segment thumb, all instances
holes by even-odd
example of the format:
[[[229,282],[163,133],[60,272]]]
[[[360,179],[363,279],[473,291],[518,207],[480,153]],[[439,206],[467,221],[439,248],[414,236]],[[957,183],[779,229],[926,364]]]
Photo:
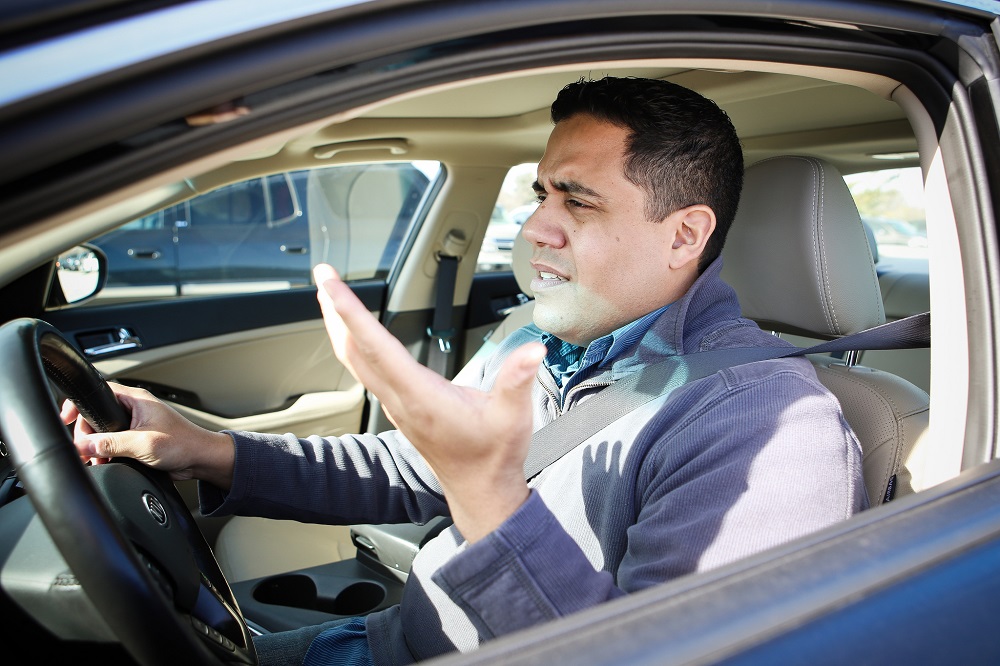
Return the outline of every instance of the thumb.
[[[503,364],[498,374],[492,391],[508,400],[523,400],[527,398],[530,387],[536,375],[540,364],[548,351],[541,343],[531,343],[520,347],[513,352]]]
[[[116,436],[119,433],[94,433],[84,435],[78,438],[75,443],[81,457],[92,458],[108,458],[117,457],[123,455],[123,446]]]
[[[313,267],[313,276],[315,284],[319,287],[323,286],[326,281],[340,278],[336,270],[328,264],[324,263],[320,263]]]

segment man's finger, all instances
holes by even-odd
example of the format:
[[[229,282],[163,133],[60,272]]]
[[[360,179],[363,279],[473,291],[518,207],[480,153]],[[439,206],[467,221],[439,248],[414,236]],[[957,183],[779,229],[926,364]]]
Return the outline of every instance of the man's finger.
[[[511,353],[500,369],[491,392],[503,396],[506,400],[514,402],[529,400],[530,388],[537,374],[538,368],[547,352],[545,346],[539,343],[531,343],[522,346]]]
[[[414,382],[427,381],[426,373],[436,376],[414,360],[398,340],[381,325],[331,267],[320,264],[313,270],[318,287],[318,297],[332,342],[340,360],[348,366],[354,376],[390,406],[399,390],[412,386]]]
[[[60,417],[65,425],[73,422],[78,418],[79,414],[75,404],[69,400],[65,400],[62,404],[60,412]]]

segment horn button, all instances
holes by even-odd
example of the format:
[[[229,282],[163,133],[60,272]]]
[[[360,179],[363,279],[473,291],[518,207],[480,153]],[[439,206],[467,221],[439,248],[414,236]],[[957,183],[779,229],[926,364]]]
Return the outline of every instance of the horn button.
[[[124,534],[134,545],[142,562],[179,609],[189,612],[194,608],[200,584],[201,574],[181,526],[170,508],[167,493],[163,492],[154,481],[130,465],[131,461],[113,462],[89,468],[96,486],[105,499],[107,507]]]

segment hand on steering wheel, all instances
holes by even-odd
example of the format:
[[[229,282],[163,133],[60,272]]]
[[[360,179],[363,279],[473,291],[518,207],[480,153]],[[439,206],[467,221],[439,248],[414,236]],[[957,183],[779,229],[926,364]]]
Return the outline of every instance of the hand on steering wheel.
[[[115,458],[108,464],[85,467],[57,408],[49,386],[50,380],[75,403],[75,408],[99,433],[125,430],[146,411],[140,407],[133,419],[95,368],[49,324],[33,319],[18,319],[0,327],[0,358],[6,372],[0,374],[0,433],[9,450],[19,476],[48,534],[92,603],[129,653],[142,665],[189,663],[257,663],[257,658],[249,632],[230,589],[198,527],[168,475],[127,458]],[[150,461],[169,468],[168,441],[158,440]],[[97,446],[89,457],[106,458],[119,450]],[[95,436],[92,441],[128,442],[128,437],[117,435],[107,441]]]
[[[103,464],[116,457],[132,458],[150,467],[166,472],[176,481],[196,478],[207,481],[224,490],[231,488],[234,459],[234,445],[230,435],[210,431],[196,425],[143,389],[108,383],[121,406],[131,415],[127,430],[112,432],[98,432],[85,418],[81,418],[78,407],[70,400],[64,402],[60,416],[66,425],[75,421],[74,442],[81,458],[96,464]]]

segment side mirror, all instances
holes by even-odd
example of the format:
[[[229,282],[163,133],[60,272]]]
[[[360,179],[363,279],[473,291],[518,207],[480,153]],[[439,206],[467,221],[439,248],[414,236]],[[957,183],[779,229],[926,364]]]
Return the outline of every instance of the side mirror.
[[[79,303],[96,295],[105,285],[108,273],[106,256],[100,248],[90,245],[82,245],[74,247],[59,255],[56,261],[55,276],[50,292],[49,305],[55,307]]]

